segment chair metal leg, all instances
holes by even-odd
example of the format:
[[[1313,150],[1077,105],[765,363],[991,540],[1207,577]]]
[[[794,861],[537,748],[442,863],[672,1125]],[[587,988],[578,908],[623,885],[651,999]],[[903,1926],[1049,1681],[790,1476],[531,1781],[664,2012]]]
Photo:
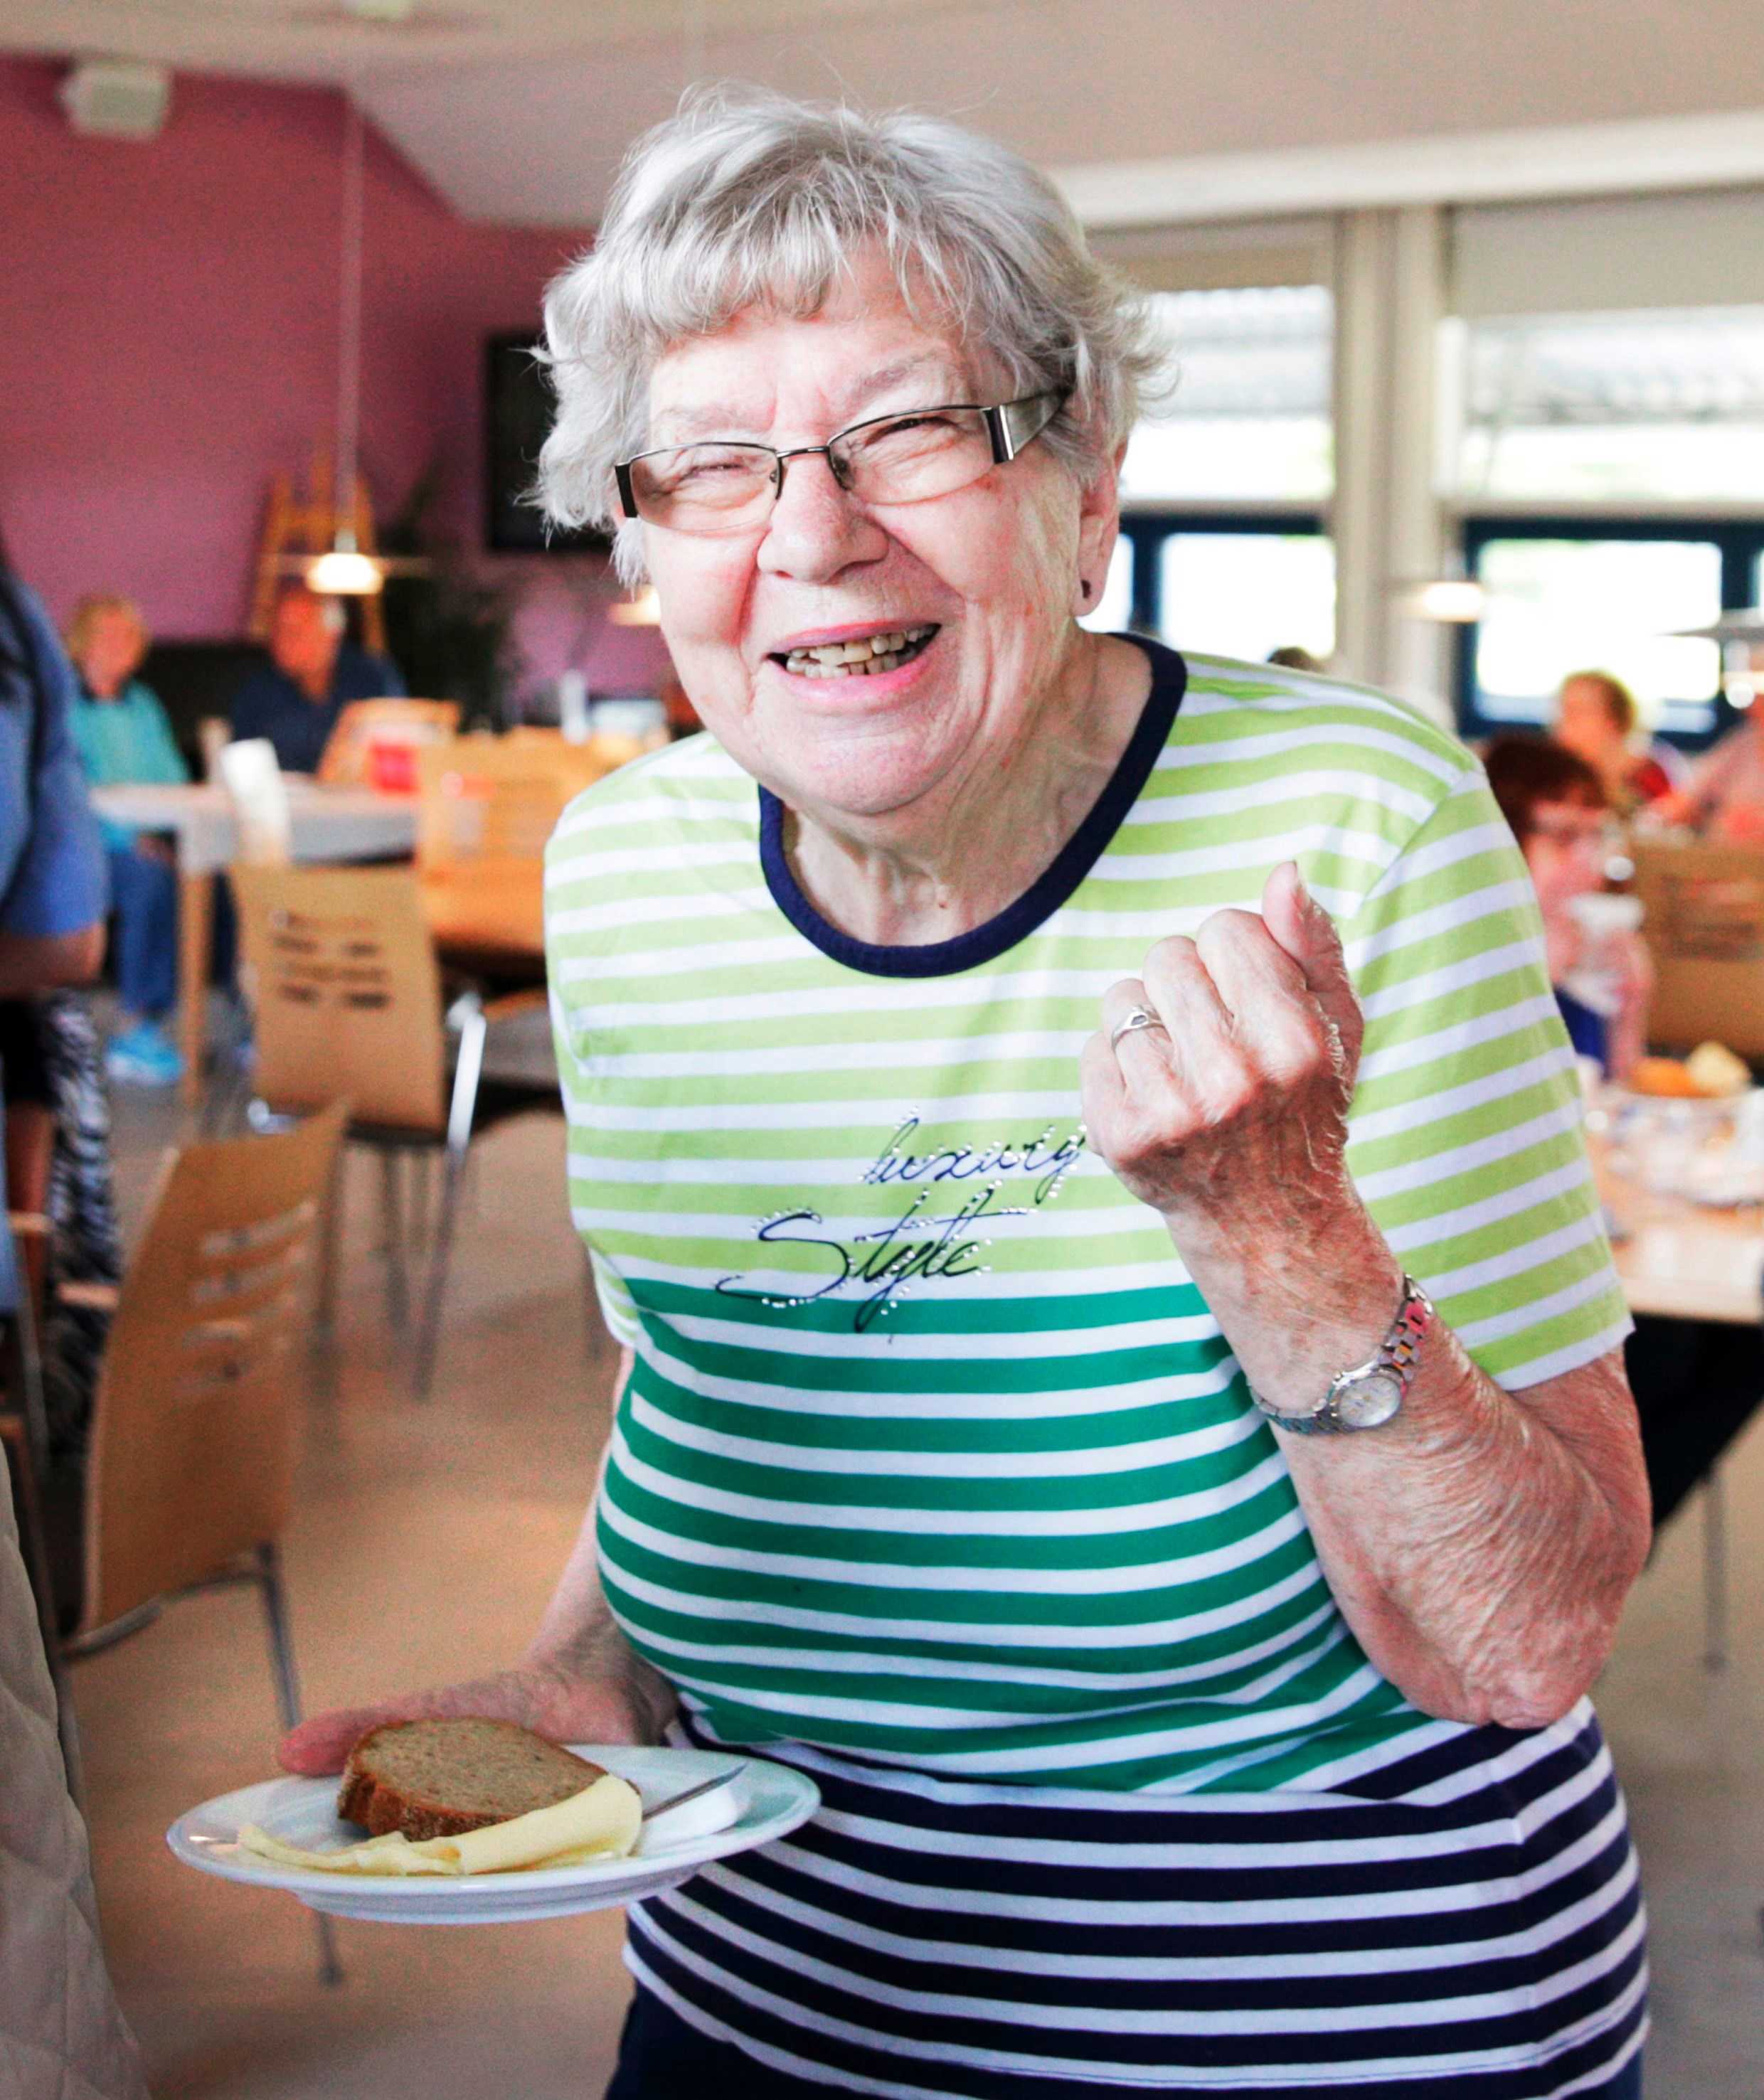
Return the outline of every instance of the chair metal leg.
[[[1705,1480],[1702,1492],[1705,1627],[1704,1666],[1713,1674],[1724,1671],[1728,1663],[1728,1549],[1725,1483],[1722,1467],[1718,1462]]]
[[[402,1333],[409,1325],[409,1304],[400,1170],[401,1164],[398,1149],[389,1145],[382,1149],[382,1203],[387,1273],[387,1304],[389,1321],[395,1330]]]
[[[409,1156],[409,1171],[410,1177],[409,1234],[412,1247],[420,1249],[430,1243],[431,1218],[431,1158],[429,1151],[413,1151]]]
[[[334,1344],[336,1339],[345,1197],[344,1184],[346,1148],[339,1145],[324,1194],[317,1233],[319,1264],[315,1324],[319,1332]]]
[[[427,1275],[425,1299],[418,1337],[413,1377],[415,1398],[427,1401],[431,1392],[436,1364],[443,1303],[458,1214],[466,1153],[449,1145],[445,1153],[443,1184]]]
[[[278,1547],[272,1542],[263,1542],[255,1551],[259,1591],[264,1610],[279,1712],[285,1730],[295,1727],[302,1718],[299,1690]],[[321,1983],[331,1987],[340,1985],[343,1978],[332,1919],[322,1913],[313,1913],[319,1948],[319,1974]]]
[[[461,995],[448,1013],[448,1024],[459,1036],[449,1112],[441,1195],[430,1262],[425,1303],[418,1339],[413,1382],[416,1398],[426,1401],[431,1390],[438,1349],[441,1308],[461,1194],[461,1185],[475,1114],[488,1028],[481,1000],[475,992]]]

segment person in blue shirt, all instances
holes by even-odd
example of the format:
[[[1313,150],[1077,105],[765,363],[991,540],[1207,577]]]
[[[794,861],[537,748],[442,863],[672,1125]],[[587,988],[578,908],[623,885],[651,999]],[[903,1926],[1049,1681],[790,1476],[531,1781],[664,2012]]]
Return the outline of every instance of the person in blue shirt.
[[[271,743],[284,771],[316,774],[326,742],[344,706],[358,699],[405,695],[403,681],[390,660],[363,651],[344,639],[345,615],[337,599],[319,597],[299,582],[285,585],[276,602],[269,639],[270,662],[247,674],[233,699],[230,723],[235,739],[265,738]]]
[[[113,961],[122,1012],[106,1057],[107,1070],[117,1080],[158,1085],[175,1083],[181,1074],[181,1060],[163,1025],[177,995],[179,895],[175,852],[168,841],[157,835],[101,819],[116,924]],[[81,600],[66,631],[67,648],[80,677],[70,723],[87,779],[93,786],[183,783],[190,775],[161,704],[135,674],[147,651],[148,634],[138,609],[126,598],[94,595]]]
[[[0,2004],[4,2004],[5,2062],[19,2066],[33,2089],[104,2096],[103,2100],[147,2100],[138,2052],[115,2002],[100,1950],[85,1829],[68,1794],[55,1729],[55,1699],[41,1638],[39,1613],[19,1550],[11,1494],[0,1494]],[[91,980],[103,960],[105,865],[69,723],[74,675],[40,603],[10,576],[0,554],[0,998],[17,999]],[[0,1312],[17,1306],[18,1277],[10,1242],[0,1220]]]

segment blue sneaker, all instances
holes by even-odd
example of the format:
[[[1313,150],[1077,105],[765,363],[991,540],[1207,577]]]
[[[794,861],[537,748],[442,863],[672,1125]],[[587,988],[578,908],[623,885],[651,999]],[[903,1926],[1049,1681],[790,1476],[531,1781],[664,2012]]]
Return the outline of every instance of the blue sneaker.
[[[145,1020],[114,1036],[108,1047],[104,1062],[110,1078],[121,1083],[150,1086],[168,1086],[177,1083],[183,1074],[183,1061],[159,1024]]]

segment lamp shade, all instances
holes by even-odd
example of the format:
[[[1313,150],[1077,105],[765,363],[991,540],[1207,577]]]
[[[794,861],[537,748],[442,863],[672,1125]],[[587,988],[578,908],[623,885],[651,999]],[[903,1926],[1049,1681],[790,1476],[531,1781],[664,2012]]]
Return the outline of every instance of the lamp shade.
[[[305,568],[304,579],[310,589],[324,595],[369,596],[380,593],[385,579],[380,565],[370,556],[354,549],[337,547],[313,558]]]

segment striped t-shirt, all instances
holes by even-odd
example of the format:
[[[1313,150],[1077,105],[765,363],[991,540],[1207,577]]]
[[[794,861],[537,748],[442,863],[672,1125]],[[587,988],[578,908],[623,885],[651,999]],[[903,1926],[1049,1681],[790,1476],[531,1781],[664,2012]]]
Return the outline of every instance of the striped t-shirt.
[[[1579,1141],[1576,1094],[1523,867],[1475,765],[1453,741],[1391,700],[1299,675],[1180,658],[1153,646],[1152,697],[1108,788],[1054,866],[999,918],[935,947],[869,946],[822,920],[791,876],[780,807],[705,738],[621,771],[574,805],[552,842],[547,886],[553,995],[570,1134],[571,1195],[614,1333],[637,1357],[617,1409],[598,1520],[603,1583],[627,1637],[676,1683],[697,1733],[809,1763],[830,1805],[805,1836],[707,1873],[633,1919],[639,1973],[697,2025],[845,2090],[910,2094],[1105,2089],[1382,2089],[1450,2071],[1478,2100],[1533,2100],[1633,2045],[1642,1996],[1639,1899],[1614,1783],[1589,1709],[1533,1736],[1430,1722],[1371,1667],[1328,1591],[1279,1448],[1162,1225],[1085,1146],[1077,1064],[1106,988],[1221,906],[1255,907],[1271,868],[1292,858],[1340,927],[1367,1021],[1349,1162],[1385,1234],[1486,1371],[1518,1388],[1616,1347],[1627,1324]],[[1112,1862],[1129,1873],[1094,1958],[1030,1947]],[[1324,1938],[1282,1957],[1236,1949],[1250,1860],[1273,1912]],[[1195,1996],[1155,1983],[1169,1960],[1222,1974]],[[929,1890],[948,1930],[915,1962]],[[1009,1825],[1006,1901],[984,1838]],[[1177,1930],[1180,1956],[1138,1941]]]

